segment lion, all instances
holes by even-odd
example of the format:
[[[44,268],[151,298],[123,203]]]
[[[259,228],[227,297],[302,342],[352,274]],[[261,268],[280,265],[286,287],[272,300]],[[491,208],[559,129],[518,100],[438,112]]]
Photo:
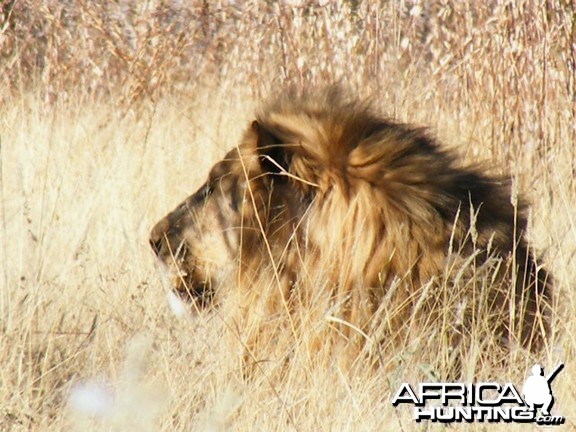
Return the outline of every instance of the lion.
[[[395,121],[378,114],[370,102],[349,97],[340,89],[332,88],[316,91],[290,91],[264,105],[247,128],[239,144],[210,169],[206,183],[153,227],[149,240],[153,250],[172,276],[174,290],[199,308],[215,305],[234,292],[240,309],[263,316],[287,315],[293,332],[302,308],[313,308],[321,315],[327,316],[346,340],[369,337],[378,328],[387,327],[389,336],[378,336],[381,340],[395,336],[417,316],[430,321],[441,302],[451,310],[450,343],[457,343],[480,315],[493,324],[490,329],[501,345],[534,348],[544,340],[549,328],[552,278],[537,262],[524,237],[527,227],[524,203],[513,203],[509,182],[497,176],[484,174],[479,167],[461,164],[453,150],[442,147],[426,129]]]

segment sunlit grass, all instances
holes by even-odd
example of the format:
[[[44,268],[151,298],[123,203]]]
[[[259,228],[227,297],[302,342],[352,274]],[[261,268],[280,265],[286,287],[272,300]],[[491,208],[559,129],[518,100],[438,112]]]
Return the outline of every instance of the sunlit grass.
[[[509,363],[498,367],[481,361],[485,340],[474,340],[461,364],[469,381],[492,377],[521,384],[534,361],[550,368],[563,360],[567,366],[553,386],[556,402],[553,411],[567,417],[568,427],[574,427],[575,398],[576,300],[572,290],[576,265],[575,96],[573,19],[567,7],[547,10],[525,5],[520,12],[496,3],[491,20],[487,8],[452,5],[451,12],[435,6],[422,10],[400,8],[395,2],[380,9],[365,3],[357,10],[332,6],[316,7],[308,16],[305,7],[268,8],[263,4],[239,13],[219,5],[202,19],[214,21],[216,36],[199,52],[181,49],[203,40],[201,33],[190,32],[190,42],[178,42],[148,10],[136,11],[142,20],[150,18],[151,29],[136,26],[136,49],[130,51],[113,15],[108,26],[98,28],[90,16],[105,16],[106,9],[99,1],[79,5],[79,37],[66,36],[65,22],[46,19],[54,5],[41,9],[39,1],[19,2],[10,19],[16,25],[0,34],[21,50],[1,59],[6,68],[0,99],[1,183],[0,192],[0,362],[0,430],[377,430],[416,429],[408,411],[393,408],[388,400],[402,382],[417,383],[450,373],[442,368],[451,352],[426,341],[440,325],[386,348],[379,369],[360,363],[348,373],[338,368],[334,353],[325,346],[313,356],[296,355],[287,367],[274,355],[309,342],[269,332],[269,357],[261,357],[260,372],[250,380],[244,373],[242,340],[222,309],[196,316],[172,311],[147,240],[152,225],[201,184],[211,164],[237,143],[261,95],[273,93],[277,83],[317,84],[337,79],[361,94],[371,95],[382,110],[401,119],[426,125],[470,162],[483,162],[489,171],[509,173],[531,204],[529,238],[556,280],[556,319],[550,344],[538,358],[520,349],[509,352]],[[47,32],[45,58],[51,69],[33,69],[27,55],[45,45],[27,45],[29,18],[43,23]],[[309,317],[311,329],[331,321],[321,314]],[[108,70],[116,78],[108,80],[96,72]],[[184,52],[191,56],[187,62],[175,62]],[[84,72],[78,62],[87,61],[93,66]],[[201,26],[201,20],[190,20],[190,26]],[[154,57],[154,45],[165,54]],[[23,6],[34,12],[22,16]]]

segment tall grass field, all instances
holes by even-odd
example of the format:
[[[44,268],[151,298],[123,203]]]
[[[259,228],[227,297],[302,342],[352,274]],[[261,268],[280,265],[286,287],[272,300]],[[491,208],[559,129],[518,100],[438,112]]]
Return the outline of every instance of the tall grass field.
[[[553,414],[565,416],[565,423],[551,430],[576,430],[576,5],[569,1],[419,1],[313,0],[259,1],[13,0],[0,3],[0,431],[376,431],[447,430],[443,423],[414,422],[409,406],[392,406],[391,399],[403,383],[439,382],[452,376],[446,367],[451,348],[415,339],[386,350],[380,367],[339,368],[336,353],[321,349],[314,360],[280,366],[273,357],[261,359],[260,372],[248,377],[242,367],[243,347],[224,311],[217,308],[198,313],[171,302],[147,238],[153,225],[201,185],[211,165],[237,144],[260,103],[288,85],[317,87],[335,82],[361,97],[370,97],[377,109],[399,120],[426,127],[464,160],[511,179],[514,191],[530,202],[528,238],[543,265],[554,275],[554,314],[551,332],[541,353],[512,346],[504,361],[491,361],[490,354],[472,349],[459,362],[462,382],[512,382],[520,389],[534,363],[540,364],[548,371],[562,361],[566,366],[552,384],[555,400]],[[453,427],[475,430],[530,430],[537,426],[518,423],[472,423]]]

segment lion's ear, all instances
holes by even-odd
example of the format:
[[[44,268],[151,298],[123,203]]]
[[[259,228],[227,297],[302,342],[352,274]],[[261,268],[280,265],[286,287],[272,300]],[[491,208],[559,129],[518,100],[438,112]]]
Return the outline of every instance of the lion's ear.
[[[268,173],[277,174],[288,171],[290,163],[291,156],[287,148],[286,142],[273,131],[265,127],[257,121],[253,121],[251,127],[257,137],[257,151],[260,157],[261,164],[264,171]]]

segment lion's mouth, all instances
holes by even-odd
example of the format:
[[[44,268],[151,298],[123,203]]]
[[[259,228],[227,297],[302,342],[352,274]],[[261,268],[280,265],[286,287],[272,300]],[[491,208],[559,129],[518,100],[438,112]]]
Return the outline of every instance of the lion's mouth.
[[[188,303],[192,303],[197,307],[203,308],[207,306],[212,297],[210,293],[211,284],[209,278],[202,272],[199,264],[190,251],[184,241],[178,249],[173,263],[174,271],[173,289],[180,299]]]
[[[190,274],[186,272],[180,272],[174,284],[172,289],[178,296],[182,300],[186,302],[193,303],[199,307],[204,308],[210,304],[213,296],[211,288],[211,282],[205,278],[201,278],[195,277],[195,271]]]
[[[204,308],[208,306],[212,300],[213,296],[212,283],[208,277],[204,277],[198,269],[187,270],[181,267],[183,260],[178,263],[172,262],[171,265],[159,260],[158,270],[164,287],[167,291],[172,291],[178,298],[186,303],[192,304],[198,308]]]

